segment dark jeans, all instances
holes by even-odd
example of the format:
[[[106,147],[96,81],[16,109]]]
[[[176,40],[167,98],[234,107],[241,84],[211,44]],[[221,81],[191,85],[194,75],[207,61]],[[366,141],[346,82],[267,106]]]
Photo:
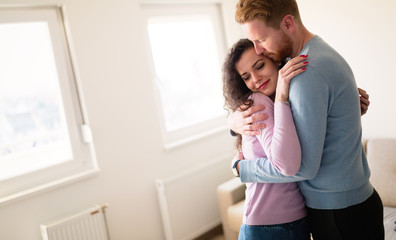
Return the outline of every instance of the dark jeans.
[[[330,210],[322,210],[307,208],[310,227],[314,240],[347,240],[351,239],[362,240],[384,240],[383,209],[382,202],[378,194],[374,189],[374,193],[364,202],[344,209]]]
[[[239,240],[259,240],[263,239],[268,240],[310,240],[310,234],[309,230],[308,221],[306,217],[296,221],[288,223],[281,224],[267,225],[248,225],[242,224],[239,235]]]

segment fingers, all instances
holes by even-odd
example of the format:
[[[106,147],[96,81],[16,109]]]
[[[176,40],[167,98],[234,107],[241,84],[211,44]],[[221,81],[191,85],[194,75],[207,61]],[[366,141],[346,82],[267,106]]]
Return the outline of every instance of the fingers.
[[[296,57],[287,62],[284,67],[280,70],[280,74],[282,78],[288,82],[294,77],[303,72],[306,70],[306,66],[308,65],[307,57],[309,57],[306,55],[303,55]]]
[[[361,114],[362,115],[366,114],[369,106],[370,104],[369,95],[364,89],[358,88],[358,90],[360,97]]]
[[[306,65],[305,62],[307,62],[308,55],[303,55],[295,57],[294,58],[288,61],[282,69],[286,69],[284,70],[291,68],[297,69],[299,67]]]
[[[364,89],[358,88],[358,91],[360,95],[367,95],[367,93]]]
[[[254,123],[258,121],[264,120],[268,118],[268,115],[266,114],[252,115],[255,113],[263,110],[266,108],[265,105],[255,105],[253,106],[252,106],[248,109],[242,112],[243,118],[244,118],[243,123],[245,125]]]
[[[366,114],[369,106],[370,104],[370,102],[368,98],[368,96],[367,94],[367,98],[365,98],[361,96],[360,98],[361,114],[362,115]]]
[[[298,75],[306,70],[306,64],[302,65],[301,67],[299,67],[288,74],[287,79],[289,81],[294,78],[294,77]]]
[[[368,105],[362,104],[361,105],[361,116],[367,113],[368,107]]]
[[[366,105],[368,106],[370,103],[368,96],[367,94],[367,98],[366,98],[362,96],[360,96],[360,100],[361,104]]]
[[[261,114],[257,115],[254,115],[250,117],[252,121],[251,123],[256,123],[260,121],[265,120],[268,118],[268,114]]]
[[[359,95],[360,95],[362,100],[362,98],[365,99],[367,101],[369,101],[369,94],[366,94],[368,93],[364,90],[360,88],[358,88]]]
[[[367,102],[369,102],[369,94],[364,90],[360,88],[358,88],[359,95],[361,96],[361,99],[363,99]]]
[[[264,113],[265,114],[257,114],[253,115],[253,114],[263,110],[266,108],[265,105],[254,105],[244,111],[240,110],[238,110],[240,115],[242,115],[243,119],[240,119],[240,123],[239,126],[241,127],[232,128],[235,132],[246,135],[256,135],[260,134],[260,130],[265,128],[267,126],[263,123],[259,123],[259,122],[267,119],[268,115]],[[238,129],[238,131],[235,130]]]
[[[248,128],[248,126],[250,131],[251,127],[250,125],[255,125],[260,124],[256,122],[264,120],[265,120],[269,117],[268,116],[267,114],[261,114],[259,115],[253,115],[244,119],[243,122],[243,123],[245,126],[245,128]],[[256,123],[257,123],[258,124],[254,124]],[[255,129],[257,128],[252,128]]]
[[[255,105],[253,106],[252,106],[246,110],[242,112],[244,118],[246,118],[259,111],[265,110],[265,105]]]
[[[243,134],[248,135],[259,135],[261,130],[265,128],[266,126],[266,124],[264,123],[260,123],[256,124],[253,124],[245,125],[243,132]]]

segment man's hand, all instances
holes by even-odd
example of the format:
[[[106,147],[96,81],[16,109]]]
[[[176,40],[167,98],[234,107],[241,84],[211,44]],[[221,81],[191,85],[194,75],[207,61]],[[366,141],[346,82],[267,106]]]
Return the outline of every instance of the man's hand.
[[[362,117],[367,111],[370,104],[369,98],[369,94],[364,90],[360,88],[358,88],[358,90],[360,97],[361,114]]]
[[[256,115],[252,116],[253,113],[264,110],[266,106],[262,105],[255,105],[244,111],[238,110],[231,114],[228,120],[229,125],[232,130],[237,133],[247,135],[256,135],[260,134],[260,130],[265,128],[267,126],[263,123],[258,123],[256,122],[264,120],[268,118],[268,114]]]

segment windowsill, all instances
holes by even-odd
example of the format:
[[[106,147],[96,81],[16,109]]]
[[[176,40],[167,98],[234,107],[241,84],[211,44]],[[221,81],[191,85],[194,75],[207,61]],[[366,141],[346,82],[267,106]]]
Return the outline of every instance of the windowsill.
[[[5,196],[0,198],[0,207],[9,204],[31,197],[35,196],[37,194],[46,192],[75,182],[80,181],[85,179],[96,175],[100,172],[100,168],[92,168],[94,169],[87,170],[83,172],[67,177],[60,179],[44,184],[22,191]]]

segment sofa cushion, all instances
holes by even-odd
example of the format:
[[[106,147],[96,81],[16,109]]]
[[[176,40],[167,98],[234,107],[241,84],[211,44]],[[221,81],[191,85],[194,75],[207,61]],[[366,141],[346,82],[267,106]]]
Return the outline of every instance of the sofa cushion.
[[[229,227],[234,231],[238,233],[242,224],[244,209],[244,204],[245,200],[243,200],[233,205],[228,208],[227,213],[229,223]]]
[[[384,207],[384,221],[385,235],[385,239],[396,239],[396,231],[394,230],[396,227],[396,208],[386,207]]]
[[[370,180],[373,185],[381,197],[383,202],[384,206],[396,207],[396,139],[370,139],[367,143],[367,157],[368,161],[371,171],[371,175]]]

